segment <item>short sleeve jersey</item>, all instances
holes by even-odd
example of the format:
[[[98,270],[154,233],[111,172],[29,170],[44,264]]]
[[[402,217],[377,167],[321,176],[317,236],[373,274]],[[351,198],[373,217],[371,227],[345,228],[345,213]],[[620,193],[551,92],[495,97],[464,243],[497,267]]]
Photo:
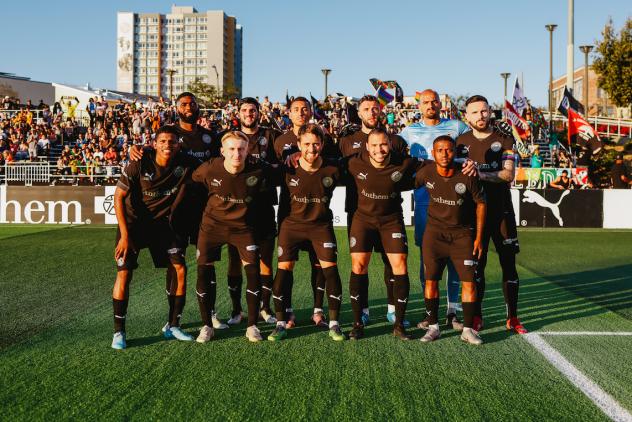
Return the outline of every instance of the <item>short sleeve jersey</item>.
[[[348,157],[362,152],[366,150],[365,146],[369,136],[360,129],[352,134],[341,138],[338,143],[338,147],[342,157]],[[400,136],[392,133],[389,137],[391,144],[392,150],[403,156],[408,155],[408,146],[405,140]]]
[[[208,190],[208,198],[203,217],[203,224],[208,225],[219,224],[237,228],[252,228],[256,221],[255,215],[257,202],[255,199],[260,196],[261,191],[265,190],[266,178],[268,172],[262,164],[258,163],[254,164],[248,163],[242,171],[236,174],[229,173],[224,166],[224,157],[218,157],[207,161],[197,168],[193,174],[193,181],[203,184]]]
[[[298,138],[291,129],[274,140],[274,149],[277,159],[282,162],[290,155],[299,151],[298,146]],[[325,158],[334,159],[339,157],[339,152],[336,145],[329,135],[325,135],[325,138],[322,153],[321,155]]]
[[[338,161],[324,160],[322,166],[314,172],[309,172],[300,167],[284,167],[284,187],[289,207],[289,213],[285,220],[293,223],[304,224],[331,224],[333,215],[329,207],[333,192],[341,177],[341,173]]]
[[[441,231],[466,231],[474,228],[476,223],[475,214],[475,204],[486,202],[482,187],[478,178],[464,175],[458,168],[451,177],[440,176],[437,171],[437,166],[433,161],[416,172],[415,183],[416,187],[425,186],[430,196],[430,200],[426,230]]]
[[[376,168],[370,161],[369,156],[366,152],[350,159],[347,166],[348,172],[348,185],[353,189],[347,189],[347,196],[352,191],[356,196],[356,202],[352,208],[358,213],[368,218],[377,217],[384,217],[402,214],[401,202],[402,204],[401,192],[412,189],[414,184],[414,173],[421,164],[419,160],[392,153],[388,164],[382,168]]]
[[[155,151],[148,151],[140,160],[129,162],[122,172],[116,186],[128,192],[125,201],[126,217],[131,224],[138,220],[157,220],[169,217],[173,204],[186,183],[191,180],[191,173],[197,165],[197,161],[182,153],[177,153],[168,167],[158,166],[155,161]]]
[[[194,131],[187,131],[176,124],[174,126],[178,133],[178,137],[182,150],[199,161],[202,162],[210,158],[220,156],[220,151],[221,145],[219,140],[214,134],[214,133],[199,125],[196,125]]]
[[[514,140],[495,131],[485,139],[479,139],[474,136],[472,132],[461,135],[457,140],[456,155],[458,160],[468,158],[478,163],[478,171],[482,173],[489,172],[496,172],[502,169],[502,161],[515,159],[514,146]],[[491,206],[499,203],[506,204],[508,200],[511,204],[510,193],[510,183],[500,183],[488,182],[482,181],[484,187]],[[499,202],[502,198],[503,202]]]
[[[433,126],[424,124],[423,122],[414,123],[403,129],[400,135],[408,143],[409,152],[412,157],[426,159],[432,159],[431,153],[434,139],[436,139],[438,136],[447,135],[455,139],[461,135],[469,131],[469,127],[460,120],[441,119],[439,124]]]

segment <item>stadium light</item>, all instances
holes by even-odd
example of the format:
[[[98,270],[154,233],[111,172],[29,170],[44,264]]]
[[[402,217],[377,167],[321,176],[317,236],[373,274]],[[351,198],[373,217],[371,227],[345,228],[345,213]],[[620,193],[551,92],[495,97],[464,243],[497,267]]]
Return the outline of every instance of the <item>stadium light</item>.
[[[583,99],[585,112],[585,116],[587,117],[589,108],[588,101],[588,86],[589,70],[588,66],[589,58],[589,53],[593,50],[594,46],[590,45],[583,45],[578,48],[584,53],[585,59],[584,63],[585,65],[584,73],[583,90]]]
[[[504,103],[507,99],[507,83],[508,77],[512,74],[505,72],[503,73],[500,74],[500,75],[504,80],[504,96],[503,109],[504,107]]]
[[[328,93],[328,76],[330,72],[331,74],[331,69],[325,68],[323,69],[321,69],[321,71],[324,75],[325,79],[324,80],[324,100],[326,100]]]

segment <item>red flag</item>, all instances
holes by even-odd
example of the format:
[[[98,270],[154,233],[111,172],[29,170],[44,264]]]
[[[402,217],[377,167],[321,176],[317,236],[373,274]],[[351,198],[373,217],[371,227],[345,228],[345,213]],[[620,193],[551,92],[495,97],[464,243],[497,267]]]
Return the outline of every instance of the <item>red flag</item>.
[[[525,139],[528,137],[529,125],[526,120],[521,117],[509,101],[505,100],[505,107],[503,111],[505,118],[516,130],[521,139]]]
[[[589,123],[578,113],[569,107],[567,110],[568,116],[568,140],[570,145],[573,136],[576,136],[576,142],[580,147],[590,149],[594,155],[596,153],[601,149],[601,143],[597,133]]]

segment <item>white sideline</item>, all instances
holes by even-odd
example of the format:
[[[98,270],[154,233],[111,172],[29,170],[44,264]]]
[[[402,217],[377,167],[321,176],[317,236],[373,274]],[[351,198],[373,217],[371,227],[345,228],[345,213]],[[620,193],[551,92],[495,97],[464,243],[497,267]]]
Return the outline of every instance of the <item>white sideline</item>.
[[[557,369],[574,385],[588,397],[595,405],[601,409],[604,414],[614,421],[619,421],[632,422],[632,415],[624,408],[612,397],[586,376],[567,360],[541,337],[540,333],[529,333],[522,336],[537,350]]]
[[[608,332],[586,331],[571,331],[569,332],[565,331],[555,332],[557,331],[547,332],[540,332],[539,330],[536,334],[540,335],[555,336],[616,336],[632,336],[632,332]]]

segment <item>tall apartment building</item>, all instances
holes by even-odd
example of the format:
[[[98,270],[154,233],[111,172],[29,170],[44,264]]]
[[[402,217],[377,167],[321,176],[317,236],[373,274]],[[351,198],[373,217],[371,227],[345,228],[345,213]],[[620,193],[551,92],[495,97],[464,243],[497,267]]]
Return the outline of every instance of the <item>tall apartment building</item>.
[[[199,12],[191,6],[182,7],[173,5],[170,14],[122,12],[118,12],[117,21],[117,90],[142,94],[169,97],[171,88],[174,96],[187,89],[188,84],[197,78],[222,90],[229,86],[235,87],[241,96],[242,82],[242,26],[238,24],[235,17],[228,16],[222,11]]]

